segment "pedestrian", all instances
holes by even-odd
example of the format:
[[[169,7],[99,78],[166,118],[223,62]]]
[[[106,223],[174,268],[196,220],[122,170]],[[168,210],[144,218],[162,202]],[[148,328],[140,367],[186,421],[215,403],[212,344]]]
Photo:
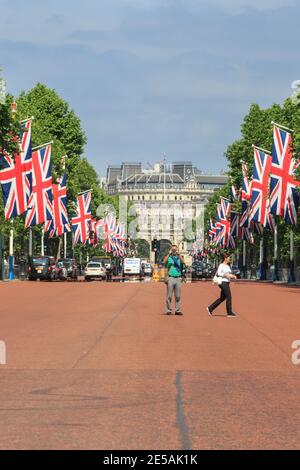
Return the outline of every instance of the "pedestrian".
[[[166,300],[166,314],[171,316],[172,312],[172,307],[171,307],[173,292],[175,296],[175,315],[183,315],[181,308],[181,292],[182,276],[182,272],[184,265],[184,259],[179,253],[177,245],[172,245],[172,246],[168,254],[164,258],[163,262],[166,267],[167,271],[166,283],[167,287]]]
[[[209,306],[206,308],[210,316],[213,312],[226,298],[227,317],[235,317],[236,315],[232,310],[232,299],[230,287],[230,282],[232,279],[236,279],[236,275],[232,274],[230,266],[231,262],[231,255],[225,252],[221,254],[221,263],[217,270],[216,275],[219,279],[218,284],[221,290],[220,297]]]

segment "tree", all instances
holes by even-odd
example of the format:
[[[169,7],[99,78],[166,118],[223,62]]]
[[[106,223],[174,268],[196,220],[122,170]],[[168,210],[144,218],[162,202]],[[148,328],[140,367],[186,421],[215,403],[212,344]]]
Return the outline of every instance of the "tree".
[[[34,88],[27,92],[23,91],[17,99],[17,114],[14,122],[11,117],[10,108],[13,97],[8,97],[6,105],[0,107],[0,120],[2,132],[1,137],[9,149],[10,130],[17,127],[19,132],[19,121],[33,116],[32,129],[32,139],[33,147],[52,141],[52,163],[53,183],[65,172],[67,176],[67,190],[69,219],[74,215],[74,204],[78,193],[92,188],[92,214],[96,216],[96,211],[99,204],[111,204],[118,208],[118,197],[108,197],[100,187],[98,176],[94,168],[83,155],[85,145],[87,140],[78,117],[66,101],[62,99],[54,89],[50,89],[44,84],[38,83]],[[24,216],[20,216],[14,223],[16,255],[20,251],[22,246],[27,243],[28,231],[24,231]],[[2,230],[6,238],[10,227],[10,222],[4,223],[3,205],[1,200],[0,211]],[[36,247],[40,250],[40,242],[41,226],[37,226],[32,229],[36,237]],[[48,243],[51,254],[56,255],[57,249],[57,241]],[[65,155],[69,157],[65,160],[66,166],[64,170],[62,159]],[[87,246],[83,250],[92,251],[92,247]]]

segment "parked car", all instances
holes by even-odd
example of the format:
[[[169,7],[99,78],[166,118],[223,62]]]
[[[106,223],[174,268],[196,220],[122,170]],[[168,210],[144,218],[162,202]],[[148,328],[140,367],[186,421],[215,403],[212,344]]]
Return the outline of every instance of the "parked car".
[[[51,281],[57,279],[57,273],[56,269],[55,258],[50,256],[30,256],[28,262],[28,280],[38,280],[36,279],[44,280],[49,280]]]
[[[153,271],[152,266],[150,263],[144,263],[146,262],[142,263],[142,270],[144,275],[147,276],[151,276]]]
[[[58,262],[62,262],[67,271],[67,278],[73,279],[77,279],[78,269],[78,267],[75,259],[69,258],[62,258],[58,260]]]
[[[241,272],[238,266],[236,265],[232,265],[231,268],[232,274],[234,274],[239,280],[241,277]]]
[[[203,265],[201,261],[196,261],[192,263],[191,271],[192,275],[192,279],[201,279],[203,276]]]
[[[115,260],[109,257],[97,256],[96,255],[91,258],[91,261],[97,262],[101,262],[105,268],[110,268],[113,275],[117,275],[118,273],[118,269]]]
[[[202,262],[202,277],[208,279],[212,278],[213,276],[213,270],[212,266],[208,263],[204,262]]]
[[[86,280],[87,281],[95,279],[99,279],[104,280],[106,277],[106,270],[102,263],[101,262],[89,261],[84,270],[85,281]]]
[[[67,269],[65,265],[64,260],[59,260],[57,261],[56,262],[56,275],[57,279],[64,281],[66,281],[68,277],[68,274]]]

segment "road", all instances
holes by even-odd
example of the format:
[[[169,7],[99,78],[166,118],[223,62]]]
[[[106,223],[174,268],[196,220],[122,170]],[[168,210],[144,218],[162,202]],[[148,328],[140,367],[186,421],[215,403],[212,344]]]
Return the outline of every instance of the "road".
[[[6,365],[0,365],[0,449],[228,449],[300,449],[300,367],[291,362],[293,340],[300,339],[300,289],[266,284],[237,282],[232,286],[235,311],[240,315],[236,318],[227,318],[222,305],[213,317],[209,317],[205,308],[218,294],[218,288],[207,282],[183,285],[184,316],[165,316],[164,311],[165,286],[160,283],[77,283],[8,282],[0,284],[1,299],[0,312],[0,339],[6,343]]]

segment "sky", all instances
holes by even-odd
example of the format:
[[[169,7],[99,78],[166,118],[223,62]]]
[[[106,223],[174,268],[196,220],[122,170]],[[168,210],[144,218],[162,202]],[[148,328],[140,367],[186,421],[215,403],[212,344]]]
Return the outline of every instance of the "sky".
[[[300,55],[299,32],[300,2],[295,0],[52,0],[48,3],[38,0],[0,0],[0,62],[8,91],[17,96],[21,90],[29,90],[39,81],[56,90],[70,105],[80,118],[88,139],[84,153],[100,175],[105,175],[107,164],[119,164],[123,161],[142,161],[144,165],[162,160],[165,153],[167,162],[189,160],[204,172],[217,173],[226,169],[225,151],[227,146],[240,136],[240,125],[251,104],[255,102],[264,107],[283,100],[292,94],[292,82],[300,78],[299,61]]]

